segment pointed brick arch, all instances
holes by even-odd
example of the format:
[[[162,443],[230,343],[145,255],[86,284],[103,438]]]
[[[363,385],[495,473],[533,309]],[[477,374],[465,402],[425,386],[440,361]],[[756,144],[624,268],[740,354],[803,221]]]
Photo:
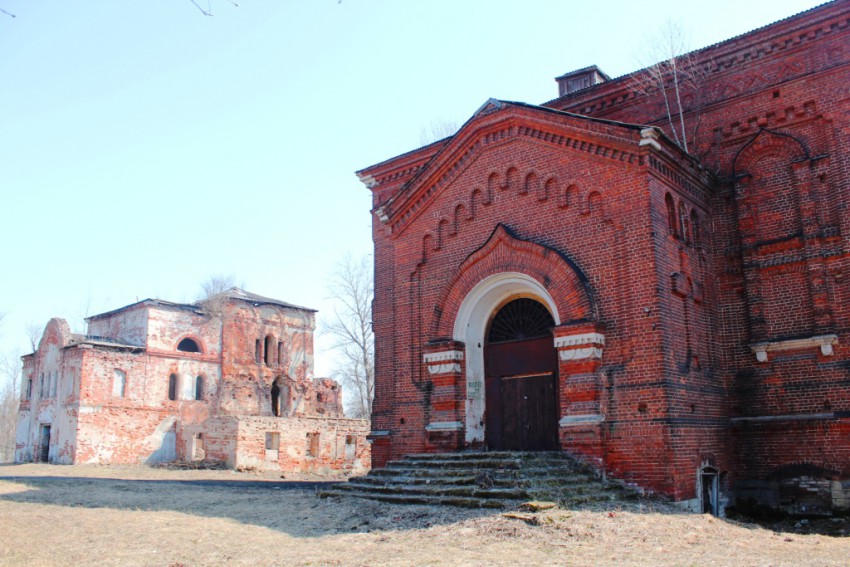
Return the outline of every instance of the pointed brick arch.
[[[560,324],[573,321],[596,321],[598,317],[586,277],[579,267],[566,256],[547,246],[520,239],[508,227],[499,224],[484,245],[468,256],[459,266],[456,277],[446,285],[440,297],[431,331],[432,338],[452,336],[455,319],[464,300],[473,288],[486,278],[508,272],[523,274],[538,282],[552,297],[557,314],[556,323]]]
[[[745,178],[753,173],[749,170],[765,155],[777,155],[781,156],[789,161],[806,160],[810,159],[810,152],[803,142],[789,134],[772,130],[762,129],[745,144],[734,158],[733,167],[735,178]]]

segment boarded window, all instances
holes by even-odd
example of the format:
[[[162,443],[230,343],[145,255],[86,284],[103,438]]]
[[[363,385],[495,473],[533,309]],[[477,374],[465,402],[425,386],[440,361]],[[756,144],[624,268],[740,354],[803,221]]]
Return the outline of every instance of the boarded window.
[[[678,226],[677,218],[674,201],[672,196],[668,193],[665,196],[665,203],[667,212],[668,228],[670,234],[676,236],[677,234],[677,224]]]
[[[682,239],[686,242],[690,242],[690,231],[689,229],[690,223],[684,203],[680,202],[679,205],[679,225],[680,235]]]
[[[113,374],[112,391],[112,395],[115,397],[125,397],[126,389],[126,373],[119,369],[115,369]]]
[[[700,243],[701,235],[701,229],[698,215],[695,209],[691,213],[691,230],[693,243],[697,245]]]
[[[168,399],[172,401],[177,400],[177,377],[174,373],[169,376],[168,387]]]
[[[181,340],[177,347],[178,351],[194,353],[197,353],[201,352],[199,345],[196,341],[190,338],[185,338]]]
[[[319,432],[310,432],[306,434],[306,457],[317,457],[319,453]]]

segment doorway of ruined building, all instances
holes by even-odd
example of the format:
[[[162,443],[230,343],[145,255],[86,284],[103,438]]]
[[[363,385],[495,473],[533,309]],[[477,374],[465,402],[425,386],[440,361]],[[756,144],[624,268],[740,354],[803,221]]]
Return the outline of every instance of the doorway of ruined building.
[[[717,469],[710,467],[703,467],[698,474],[698,485],[700,512],[704,514],[710,514],[714,516],[719,516],[719,475]]]
[[[194,433],[192,439],[192,444],[189,452],[191,461],[201,461],[205,460],[205,453],[203,433]]]
[[[40,437],[38,457],[38,461],[45,463],[49,462],[49,449],[51,433],[51,425],[41,425],[40,432]]]
[[[284,384],[284,380],[282,377],[278,377],[272,384],[271,393],[271,405],[272,415],[279,417],[284,416],[288,410],[289,398],[289,390],[288,386]]]
[[[486,336],[484,353],[485,371],[485,436],[487,447],[492,450],[541,451],[558,449],[557,356],[551,331],[555,324],[551,314],[544,304],[530,297],[520,297],[511,299],[499,307],[492,316]]]

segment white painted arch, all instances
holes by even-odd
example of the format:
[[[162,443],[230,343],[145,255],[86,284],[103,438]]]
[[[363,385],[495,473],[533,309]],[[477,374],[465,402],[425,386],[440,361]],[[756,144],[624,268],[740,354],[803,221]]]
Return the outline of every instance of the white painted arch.
[[[465,297],[458,311],[453,330],[453,339],[465,343],[466,408],[465,439],[467,443],[482,443],[485,439],[484,419],[485,401],[483,345],[489,322],[495,312],[508,301],[521,297],[528,297],[539,301],[547,307],[552,315],[556,325],[561,323],[559,314],[554,301],[544,286],[534,278],[518,272],[505,272],[488,277],[477,284]]]

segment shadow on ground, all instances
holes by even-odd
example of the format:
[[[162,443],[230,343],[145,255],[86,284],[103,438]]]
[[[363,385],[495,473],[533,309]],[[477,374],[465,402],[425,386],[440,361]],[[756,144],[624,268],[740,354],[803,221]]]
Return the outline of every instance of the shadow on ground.
[[[421,529],[499,513],[491,510],[475,510],[446,507],[389,504],[353,498],[318,498],[318,489],[333,483],[327,482],[241,480],[220,480],[124,479],[66,476],[30,476],[0,475],[0,482],[13,483],[19,487],[0,486],[0,502],[7,502],[80,508],[167,512],[228,519],[278,530],[297,537],[320,537],[328,534]]]

